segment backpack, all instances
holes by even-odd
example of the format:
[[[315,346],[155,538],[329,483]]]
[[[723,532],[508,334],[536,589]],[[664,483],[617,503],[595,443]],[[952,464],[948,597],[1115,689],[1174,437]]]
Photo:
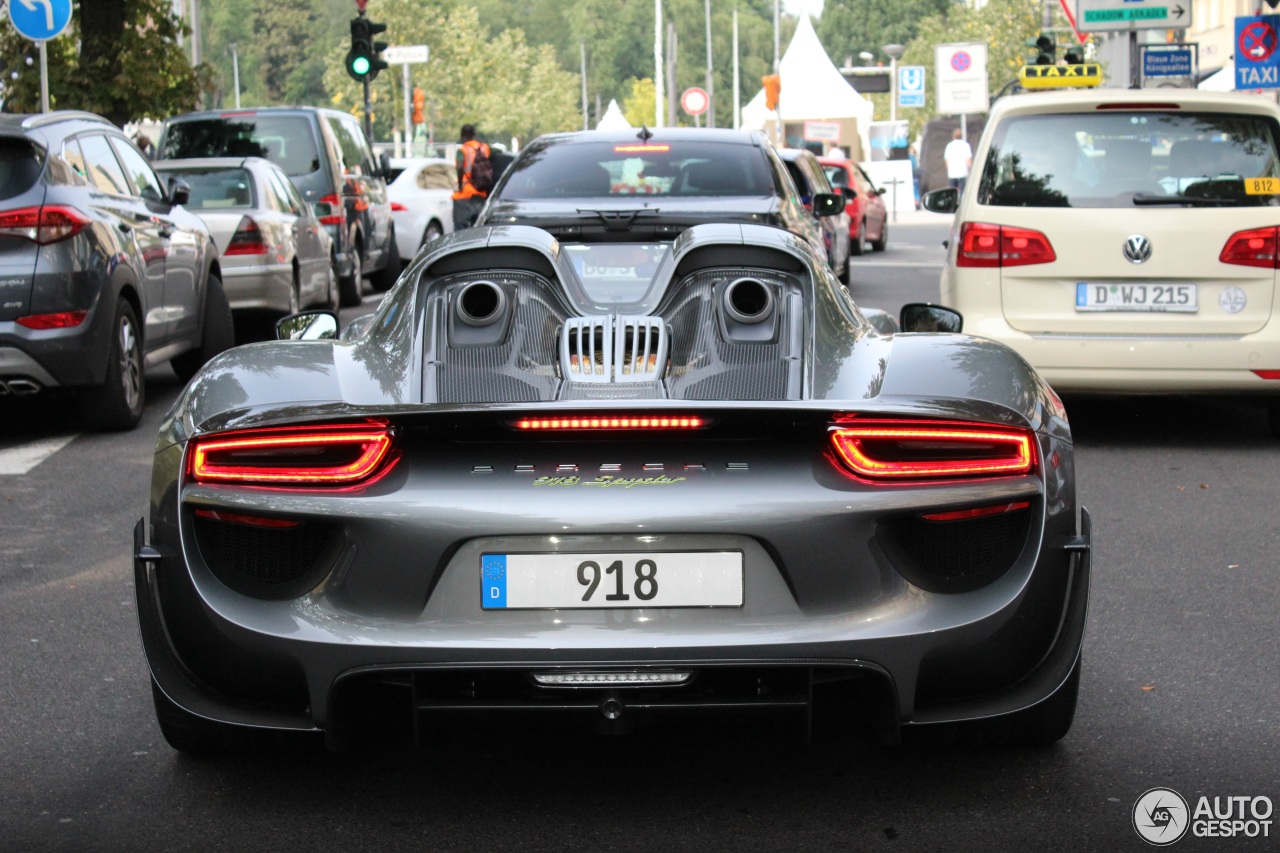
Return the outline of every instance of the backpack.
[[[476,147],[470,173],[470,182],[477,191],[487,193],[493,188],[495,181],[493,164],[489,154],[488,145],[482,145]]]

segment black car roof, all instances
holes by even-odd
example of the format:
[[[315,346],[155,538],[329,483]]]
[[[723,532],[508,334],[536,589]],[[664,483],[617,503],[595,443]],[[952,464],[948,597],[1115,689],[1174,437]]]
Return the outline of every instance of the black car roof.
[[[165,120],[165,124],[180,121],[266,114],[296,114],[300,115],[313,114],[351,115],[342,111],[321,107],[295,106],[264,106],[198,111],[171,117]]]
[[[648,136],[643,138],[639,128],[569,132],[546,134],[535,139],[533,143],[546,144],[572,144],[594,142],[633,142],[640,140],[650,144],[660,144],[665,141],[682,141],[725,142],[760,145],[767,140],[759,131],[749,130],[686,128],[647,128]]]

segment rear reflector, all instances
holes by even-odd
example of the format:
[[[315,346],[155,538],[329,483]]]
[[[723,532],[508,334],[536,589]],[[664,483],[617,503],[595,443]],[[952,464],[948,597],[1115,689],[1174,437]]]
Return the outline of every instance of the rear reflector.
[[[1035,470],[1035,446],[1032,434],[1027,430],[983,424],[923,421],[847,421],[831,428],[831,443],[840,460],[853,474],[867,479],[892,481],[1024,475]]]
[[[940,522],[964,520],[1002,514],[1026,509],[1031,505],[1027,500],[1017,502],[974,508],[928,514],[923,516],[924,520]]]
[[[957,254],[957,267],[1008,267],[1049,263],[1056,260],[1056,255],[1046,235],[1041,232],[1029,229],[972,222],[962,223],[960,234],[960,243]]]
[[[1279,267],[1278,238],[1276,227],[1238,231],[1229,237],[1220,254],[1220,263],[1273,269]]]
[[[86,317],[88,312],[83,310],[76,311],[24,316],[16,319],[17,324],[31,329],[42,330],[74,327],[80,325]]]
[[[295,520],[248,515],[208,509],[198,509],[194,512],[196,516],[221,522],[273,529],[292,529],[300,526],[302,522]]]
[[[268,254],[268,249],[258,225],[254,219],[248,216],[243,216],[223,255],[227,256]]]
[[[511,423],[516,428],[522,430],[614,430],[657,429],[696,429],[706,426],[706,420],[696,416],[650,416],[638,417],[588,416],[576,417],[523,418]]]
[[[194,482],[307,486],[347,486],[360,484],[388,467],[392,438],[391,428],[380,424],[356,424],[316,427],[283,428],[222,434],[193,440],[189,457],[189,475]]]
[[[0,235],[28,240],[39,245],[54,243],[70,237],[87,227],[92,222],[87,216],[74,208],[65,206],[40,206],[0,212]]]

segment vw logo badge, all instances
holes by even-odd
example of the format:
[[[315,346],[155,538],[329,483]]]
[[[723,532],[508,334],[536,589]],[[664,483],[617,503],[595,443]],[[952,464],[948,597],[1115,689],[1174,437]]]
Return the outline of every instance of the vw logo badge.
[[[1146,261],[1151,257],[1152,249],[1150,241],[1144,235],[1132,235],[1126,239],[1123,248],[1124,257],[1134,264],[1140,264]]]

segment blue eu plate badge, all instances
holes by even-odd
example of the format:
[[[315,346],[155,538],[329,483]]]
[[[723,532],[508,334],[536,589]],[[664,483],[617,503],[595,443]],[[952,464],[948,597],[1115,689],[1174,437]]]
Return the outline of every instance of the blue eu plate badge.
[[[482,586],[483,608],[506,608],[506,590],[507,578],[506,555],[498,554],[487,554],[482,556]]]

